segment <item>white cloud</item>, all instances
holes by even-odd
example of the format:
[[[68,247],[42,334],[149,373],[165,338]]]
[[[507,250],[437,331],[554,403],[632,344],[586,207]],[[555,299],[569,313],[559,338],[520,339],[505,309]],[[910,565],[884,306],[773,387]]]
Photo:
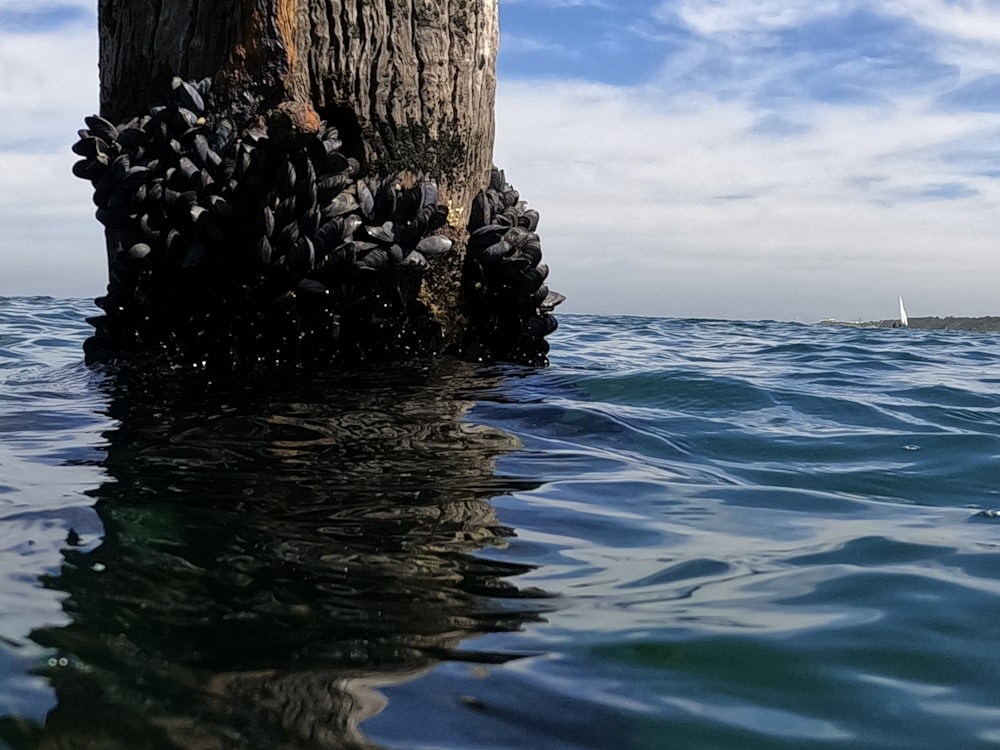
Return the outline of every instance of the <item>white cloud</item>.
[[[735,32],[749,32],[791,27],[816,18],[840,13],[855,4],[841,0],[681,0],[662,4],[656,14],[662,18],[671,18],[674,14],[691,28],[701,34],[708,35]]]
[[[497,159],[521,194],[541,210],[544,249],[553,269],[552,286],[570,294],[568,310],[699,316],[792,318],[808,321],[828,317],[890,317],[896,292],[902,288],[924,314],[985,314],[995,311],[991,278],[1000,270],[994,245],[1000,233],[1000,188],[993,179],[963,173],[933,155],[952,142],[972,143],[1000,132],[1000,115],[942,115],[920,99],[899,101],[893,109],[817,105],[801,113],[808,126],[798,135],[776,139],[755,132],[756,112],[745,102],[689,97],[684,108],[665,106],[655,90],[552,81],[504,83],[499,90]],[[920,191],[951,184],[963,185],[972,196],[954,200],[915,201]]]
[[[5,111],[4,126],[0,134],[0,150],[52,150],[58,147],[68,147],[76,138],[75,133],[82,125],[83,116],[94,112],[98,105],[97,36],[93,28],[75,26],[55,33],[6,33],[0,30],[0,83]]]
[[[0,89],[5,109],[4,126],[0,134],[0,224],[5,229],[0,235],[0,295],[45,294],[57,296],[97,296],[107,283],[102,233],[94,217],[89,186],[69,172],[76,157],[69,151],[85,116],[98,108],[97,37],[95,24],[75,23],[47,33],[7,32],[0,30]],[[8,10],[30,10],[40,6],[6,1],[1,7]],[[93,13],[93,3],[79,3]]]

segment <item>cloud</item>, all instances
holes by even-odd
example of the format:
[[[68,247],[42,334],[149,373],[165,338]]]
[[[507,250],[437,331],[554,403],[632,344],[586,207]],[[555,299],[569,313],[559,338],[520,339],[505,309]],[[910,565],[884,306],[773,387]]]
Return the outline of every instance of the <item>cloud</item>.
[[[5,113],[0,139],[0,221],[5,230],[0,235],[0,295],[43,294],[62,296],[96,295],[103,290],[106,280],[103,240],[90,198],[90,186],[72,176],[70,169],[76,157],[69,151],[84,117],[98,108],[98,82],[96,18],[92,3],[29,3],[4,1],[0,5],[0,85]]]
[[[995,263],[995,238],[1000,230],[1000,189],[993,178],[964,172],[954,163],[929,156],[962,143],[966,148],[986,138],[994,155],[999,116],[982,114],[970,117],[937,113],[924,99],[898,100],[893,109],[815,105],[800,114],[806,127],[797,135],[774,138],[755,130],[758,114],[749,100],[725,101],[689,93],[682,108],[665,105],[652,89],[547,80],[501,84],[499,92],[497,158],[523,196],[542,211],[542,234],[554,287],[570,294],[569,310],[685,316],[792,318],[806,321],[829,317],[888,317],[892,312],[879,307],[902,287],[941,313],[985,314],[994,295],[981,270]],[[947,299],[947,289],[963,289],[962,299]]]
[[[926,313],[985,314],[995,312],[995,291],[986,279],[1000,270],[993,247],[1000,228],[1000,121],[995,104],[1000,78],[997,12],[984,3],[899,0],[874,5],[846,0],[678,0],[660,3],[622,26],[640,43],[658,49],[660,64],[641,80],[567,80],[551,70],[500,82],[497,157],[525,197],[541,204],[546,255],[552,259],[553,285],[571,294],[567,309],[738,317],[888,317],[898,289],[925,303]]]

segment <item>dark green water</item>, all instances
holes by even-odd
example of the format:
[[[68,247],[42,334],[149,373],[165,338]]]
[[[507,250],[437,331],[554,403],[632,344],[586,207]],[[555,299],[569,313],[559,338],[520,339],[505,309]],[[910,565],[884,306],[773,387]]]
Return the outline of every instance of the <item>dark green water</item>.
[[[907,330],[835,329],[782,324],[562,316],[549,369],[480,368],[448,360],[377,371],[294,374],[218,383],[184,372],[149,378],[86,370],[79,361],[89,303],[40,299],[0,299],[0,748],[982,748],[999,746],[1000,519],[987,511],[1000,508],[1000,336]]]

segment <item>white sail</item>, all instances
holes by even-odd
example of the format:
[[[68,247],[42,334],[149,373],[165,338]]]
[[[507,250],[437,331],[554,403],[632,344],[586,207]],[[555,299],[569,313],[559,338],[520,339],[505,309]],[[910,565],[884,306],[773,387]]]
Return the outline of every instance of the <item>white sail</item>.
[[[901,325],[908,327],[908,320],[901,295],[899,297],[899,317]]]

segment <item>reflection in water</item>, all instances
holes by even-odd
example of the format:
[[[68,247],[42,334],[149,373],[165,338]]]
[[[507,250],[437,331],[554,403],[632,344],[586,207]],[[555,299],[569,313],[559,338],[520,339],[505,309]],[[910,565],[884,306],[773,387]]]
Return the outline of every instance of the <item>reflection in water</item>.
[[[103,543],[68,549],[62,569],[44,584],[68,595],[64,605],[72,623],[34,632],[34,639],[68,657],[68,665],[47,671],[59,698],[35,747],[127,748],[369,747],[357,724],[383,707],[376,687],[408,680],[444,657],[494,661],[515,656],[454,650],[464,638],[480,633],[515,629],[544,610],[538,592],[519,590],[506,579],[526,569],[469,553],[500,543],[512,532],[498,525],[489,497],[522,488],[493,475],[495,457],[516,446],[510,436],[461,421],[469,404],[462,396],[491,385],[466,364],[445,361],[378,372],[280,376],[256,383],[208,384],[177,376],[154,380],[109,376],[110,412],[120,426],[107,436],[106,481],[95,493],[97,510],[106,528]]]

